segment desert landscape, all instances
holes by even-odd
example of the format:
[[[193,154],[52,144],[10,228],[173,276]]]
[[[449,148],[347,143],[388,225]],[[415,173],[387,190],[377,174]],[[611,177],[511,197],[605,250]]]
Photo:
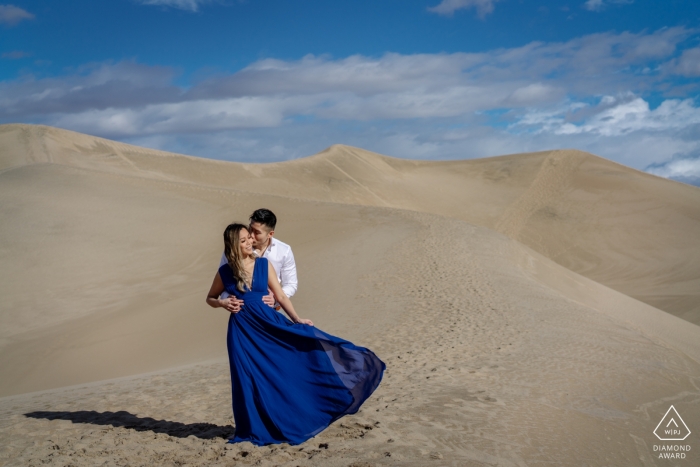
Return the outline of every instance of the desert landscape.
[[[560,150],[467,160],[433,162],[394,158],[339,144],[310,157],[265,165],[225,162],[162,152],[46,126],[0,124],[0,377],[0,465],[92,465],[435,466],[692,466],[700,463],[700,188],[650,175],[578,150]],[[204,300],[220,259],[224,227],[262,206],[274,210],[279,220],[276,236],[293,247],[301,280],[294,306],[320,328],[372,349],[388,365],[382,384],[357,415],[345,417],[302,446],[225,444],[234,431],[225,337],[228,313],[207,307]],[[654,429],[672,404],[692,432],[681,444],[692,447],[682,459],[660,459]]]

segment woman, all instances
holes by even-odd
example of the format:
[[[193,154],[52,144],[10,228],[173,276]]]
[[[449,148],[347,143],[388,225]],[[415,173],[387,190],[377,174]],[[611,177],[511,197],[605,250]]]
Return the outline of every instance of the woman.
[[[255,258],[248,229],[243,224],[230,224],[224,232],[225,254],[228,262],[219,269],[207,297],[207,303],[213,307],[226,307],[231,297],[222,300],[217,297],[225,290],[232,296],[244,301],[241,311],[230,315],[227,339],[232,385],[234,418],[236,427],[235,436],[229,442],[248,441],[257,445],[280,443],[299,444],[316,435],[340,417],[357,412],[361,405],[379,385],[386,366],[371,351],[326,333],[314,327],[312,321],[298,317],[291,302],[282,290],[273,267],[266,258]],[[262,302],[262,297],[268,293],[268,286],[291,321]]]

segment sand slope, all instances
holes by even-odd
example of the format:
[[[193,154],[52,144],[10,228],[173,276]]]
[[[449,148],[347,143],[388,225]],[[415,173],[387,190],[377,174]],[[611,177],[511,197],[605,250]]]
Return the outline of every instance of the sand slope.
[[[251,211],[262,204],[280,213],[279,237],[294,244],[295,254],[300,257],[299,274],[305,285],[295,299],[301,310],[313,298],[312,320],[328,314],[331,322],[343,323],[353,315],[364,316],[370,301],[355,301],[355,296],[361,289],[360,276],[378,262],[378,254],[411,231],[411,224],[395,217],[386,218],[365,208],[296,201],[124,177],[53,165],[26,166],[0,175],[0,196],[14,206],[3,213],[2,262],[0,273],[0,292],[5,298],[0,315],[0,394],[5,395],[121,376],[225,356],[225,350],[212,335],[223,337],[227,316],[209,308],[203,301],[216,270],[223,247],[221,232],[230,221],[245,221]],[[363,259],[359,265],[351,258],[359,253]],[[381,225],[382,235],[373,235]],[[337,303],[346,304],[340,313]],[[350,286],[334,289],[343,282]],[[332,289],[331,296],[322,290]]]
[[[685,312],[694,318],[697,253],[690,234],[697,228],[697,189],[642,174],[583,153],[557,152],[442,163],[401,161],[342,146],[300,161],[260,166],[209,161],[138,148],[47,127],[0,125],[0,342],[0,396],[0,418],[0,465],[184,465],[517,465],[668,465],[656,457],[652,430],[672,403],[693,431],[688,441],[693,448],[682,466],[700,462],[700,409],[700,328],[620,292],[623,288],[591,280],[594,272],[616,278],[627,288],[692,304]],[[384,382],[358,415],[343,419],[301,447],[226,446],[223,441],[233,431],[225,343],[226,313],[206,307],[203,299],[220,257],[222,228],[264,205],[280,216],[279,237],[293,245],[302,284],[294,305],[323,329],[372,348],[389,366]],[[651,250],[649,238],[675,240]]]
[[[260,165],[217,162],[154,151],[47,127],[5,124],[0,131],[0,147],[4,148],[0,167],[47,162],[143,177],[234,189],[242,191],[358,205],[384,206],[439,214],[497,230],[519,241],[569,269],[614,289],[696,324],[700,322],[700,253],[700,189],[646,174],[581,151],[564,150],[496,157],[476,160],[436,162],[400,160],[342,145],[334,146],[315,156],[284,163]]]
[[[615,299],[613,310],[597,310],[563,295],[576,276],[547,275],[547,268],[561,272],[562,267],[491,231],[461,222],[422,214],[396,214],[379,211],[394,221],[411,223],[412,235],[396,242],[379,263],[362,277],[364,286],[351,301],[337,307],[346,310],[356,301],[368,305],[371,311],[343,323],[323,315],[315,316],[316,323],[373,348],[389,365],[384,382],[358,415],[344,418],[305,445],[255,448],[246,443],[227,447],[222,440],[233,432],[226,362],[212,363],[91,385],[0,399],[0,456],[15,466],[49,461],[75,465],[148,465],[152,464],[302,466],[454,465],[459,466],[578,465],[583,458],[588,465],[667,465],[655,458],[653,430],[670,403],[675,405],[691,427],[700,423],[697,407],[700,364],[648,332],[641,332],[613,314],[620,309],[635,313],[641,303],[578,276],[586,297]],[[676,331],[691,328],[695,352],[700,333],[696,327],[655,309],[661,319],[677,320]],[[448,248],[439,234],[445,232],[466,240]],[[693,450],[684,461],[693,466],[700,458]],[[198,327],[187,322],[193,341]],[[339,287],[326,289],[327,294],[335,295]],[[151,350],[146,336],[141,348]],[[697,434],[687,441],[697,447]]]

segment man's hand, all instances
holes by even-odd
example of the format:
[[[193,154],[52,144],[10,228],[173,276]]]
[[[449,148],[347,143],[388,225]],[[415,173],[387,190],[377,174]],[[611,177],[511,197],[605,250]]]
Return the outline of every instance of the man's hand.
[[[242,306],[244,302],[238,299],[233,296],[229,296],[229,297],[219,300],[221,306],[227,310],[232,313],[236,313],[240,311]]]
[[[268,295],[263,296],[262,299],[264,303],[271,307],[275,307],[276,300],[269,288],[268,291]]]

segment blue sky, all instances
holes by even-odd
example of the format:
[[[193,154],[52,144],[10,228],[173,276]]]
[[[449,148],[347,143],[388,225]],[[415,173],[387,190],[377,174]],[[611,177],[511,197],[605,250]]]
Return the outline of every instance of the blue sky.
[[[571,1],[467,0],[284,1],[270,0],[34,0],[0,4],[0,123],[19,122],[47,124],[154,148],[225,160],[268,162],[311,155],[334,143],[348,144],[398,157],[428,159],[461,159],[557,148],[578,148],[642,170],[696,184],[700,182],[700,1],[580,0]]]

